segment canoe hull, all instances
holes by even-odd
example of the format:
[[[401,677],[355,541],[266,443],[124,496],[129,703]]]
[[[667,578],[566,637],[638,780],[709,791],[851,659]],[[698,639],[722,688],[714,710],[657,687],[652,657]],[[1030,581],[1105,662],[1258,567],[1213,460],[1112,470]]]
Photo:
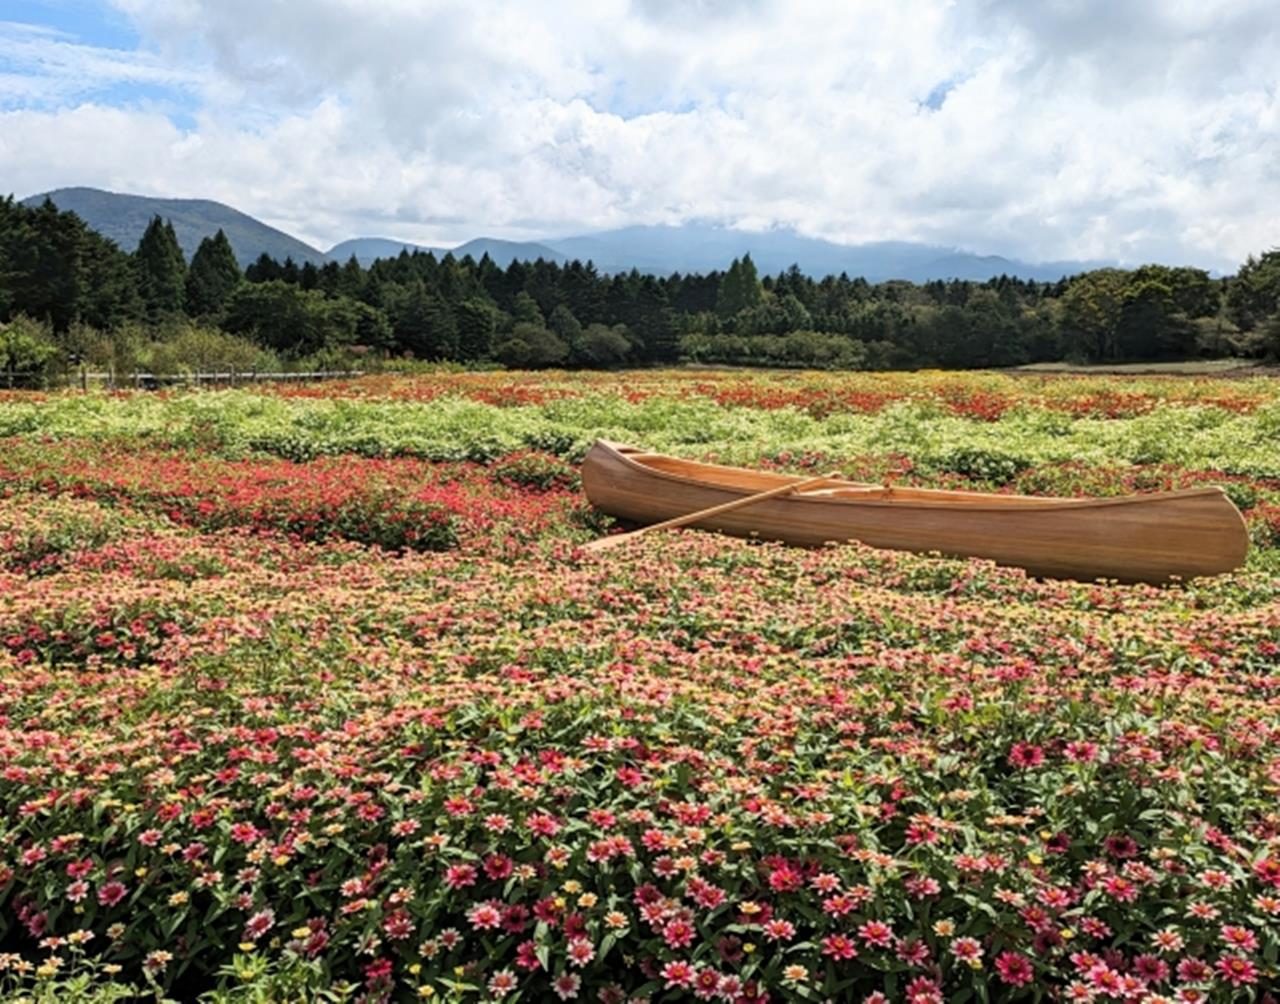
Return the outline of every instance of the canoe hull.
[[[857,540],[873,547],[989,559],[1042,577],[1156,583],[1224,573],[1240,566],[1247,552],[1248,536],[1242,516],[1220,488],[1209,488],[1114,499],[1048,499],[916,490],[879,497],[834,499],[800,494],[770,499],[693,524],[699,528],[811,547]],[[647,468],[643,458],[653,455],[601,441],[587,454],[581,474],[588,499],[603,512],[638,523],[653,523],[741,498],[788,480],[783,476],[662,459],[662,469]],[[876,489],[845,483],[854,493]]]

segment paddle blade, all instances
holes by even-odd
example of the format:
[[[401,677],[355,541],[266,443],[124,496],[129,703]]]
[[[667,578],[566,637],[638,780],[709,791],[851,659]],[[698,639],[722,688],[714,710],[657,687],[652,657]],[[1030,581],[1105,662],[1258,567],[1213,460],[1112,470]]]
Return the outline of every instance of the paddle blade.
[[[624,533],[601,537],[580,546],[581,550],[589,552],[597,552],[610,549],[632,538],[633,533]]]

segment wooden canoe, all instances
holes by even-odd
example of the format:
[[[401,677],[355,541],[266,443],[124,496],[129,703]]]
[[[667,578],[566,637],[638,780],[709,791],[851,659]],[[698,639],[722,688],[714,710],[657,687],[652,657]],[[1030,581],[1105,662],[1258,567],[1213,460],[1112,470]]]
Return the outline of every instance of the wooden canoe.
[[[876,486],[836,480],[827,487],[769,499],[693,524],[701,528],[806,546],[857,540],[874,547],[989,559],[1041,577],[1157,583],[1223,573],[1241,566],[1249,544],[1243,517],[1219,486],[1094,500]],[[582,480],[588,500],[607,514],[638,523],[653,523],[731,501],[803,478],[689,461],[601,440],[596,442],[583,461]]]

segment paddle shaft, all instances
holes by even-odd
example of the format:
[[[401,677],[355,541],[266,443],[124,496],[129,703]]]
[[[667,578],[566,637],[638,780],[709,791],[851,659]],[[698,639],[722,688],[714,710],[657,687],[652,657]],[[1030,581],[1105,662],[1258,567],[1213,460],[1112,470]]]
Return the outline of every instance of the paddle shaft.
[[[739,509],[764,500],[792,493],[839,478],[839,471],[780,486],[770,490],[650,525],[628,533],[600,538],[585,545],[584,550],[603,550],[622,542],[651,532],[685,526],[703,519]]]

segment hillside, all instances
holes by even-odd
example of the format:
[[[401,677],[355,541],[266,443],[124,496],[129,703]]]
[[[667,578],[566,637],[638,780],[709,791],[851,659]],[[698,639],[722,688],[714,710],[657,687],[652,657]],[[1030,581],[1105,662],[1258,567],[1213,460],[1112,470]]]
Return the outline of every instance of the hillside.
[[[1001,274],[1050,281],[1111,263],[1092,261],[1030,263],[998,256],[983,256],[959,249],[913,242],[891,241],[846,245],[804,236],[784,227],[755,232],[693,222],[678,226],[635,226],[595,233],[525,242],[479,237],[452,248],[433,247],[390,238],[358,237],[335,244],[327,254],[234,208],[210,200],[164,199],[113,193],[91,188],[66,188],[47,193],[61,209],[74,211],[95,229],[131,252],[151,218],[157,214],[172,221],[182,248],[190,257],[202,238],[224,229],[241,264],[246,266],[264,252],[279,261],[291,256],[295,262],[347,261],[353,254],[365,267],[380,258],[396,257],[403,250],[480,259],[485,253],[504,270],[513,260],[590,261],[605,275],[637,270],[663,276],[673,273],[705,273],[726,268],[733,259],[749,253],[762,274],[777,274],[794,264],[812,276],[847,274],[876,283],[897,278],[917,282],[952,278],[982,281]],[[47,196],[38,194],[23,201],[37,205]]]
[[[384,238],[354,238],[335,245],[326,253],[331,260],[346,261],[354,254],[360,264],[367,266],[377,259],[395,257],[402,251],[432,253],[438,258],[450,253],[459,258],[469,255],[477,261],[486,253],[500,267],[505,269],[513,260],[535,261],[539,258],[560,263],[568,260],[565,255],[544,244],[508,241],[488,238],[476,238],[454,248],[431,247]]]
[[[593,261],[601,272],[612,273],[637,268],[644,273],[705,272],[724,268],[734,258],[749,253],[762,274],[776,274],[796,263],[802,272],[814,276],[845,274],[877,282],[900,278],[916,282],[956,278],[982,281],[1001,274],[1051,281],[1103,265],[1099,262],[1059,262],[1034,264],[996,256],[982,256],[957,249],[919,243],[891,241],[844,245],[801,235],[787,228],[753,232],[709,225],[687,224],[680,226],[637,226],[544,242],[567,257]]]
[[[24,199],[26,205],[39,205],[48,196],[61,210],[75,212],[91,227],[114,241],[124,250],[133,251],[151,219],[157,215],[172,222],[178,241],[188,258],[194,253],[201,240],[223,229],[240,263],[244,267],[265,252],[280,261],[291,256],[296,263],[311,262],[320,266],[328,260],[322,252],[287,234],[227,205],[210,200],[156,198],[116,193],[85,187],[59,189]]]

